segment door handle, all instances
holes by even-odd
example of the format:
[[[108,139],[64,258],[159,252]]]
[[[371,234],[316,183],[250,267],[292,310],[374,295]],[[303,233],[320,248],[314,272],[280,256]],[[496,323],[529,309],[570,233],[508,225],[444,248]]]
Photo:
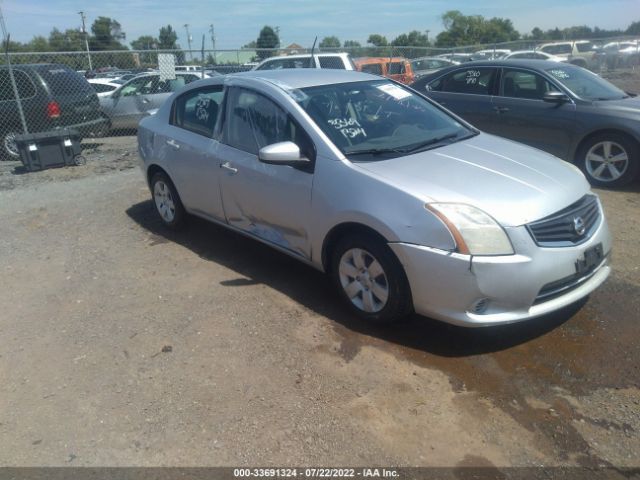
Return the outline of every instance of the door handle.
[[[220,168],[227,170],[233,174],[236,174],[238,171],[238,169],[233,167],[230,162],[224,162],[220,164]]]
[[[167,140],[166,143],[168,145],[174,149],[177,150],[179,150],[180,146],[175,140],[171,139],[172,140]]]
[[[509,108],[507,107],[494,106],[493,108],[498,114],[503,113],[505,113],[509,111]]]

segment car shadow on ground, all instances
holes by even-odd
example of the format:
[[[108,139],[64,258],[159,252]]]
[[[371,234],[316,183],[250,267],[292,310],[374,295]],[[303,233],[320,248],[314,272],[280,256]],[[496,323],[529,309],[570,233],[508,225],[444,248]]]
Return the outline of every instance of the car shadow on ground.
[[[377,338],[403,346],[441,356],[452,357],[461,357],[504,350],[541,336],[563,324],[579,310],[586,300],[531,322],[487,328],[461,328],[414,314],[406,320],[392,326],[382,327],[363,322],[349,313],[335,291],[326,275],[257,241],[201,219],[190,216],[185,230],[177,232],[167,229],[156,214],[152,201],[148,200],[132,206],[125,213],[140,226],[152,234],[154,242],[161,243],[169,241],[182,245],[206,260],[222,265],[238,273],[239,278],[221,283],[224,287],[235,288],[262,283],[281,292],[308,309],[337,323],[349,331]]]

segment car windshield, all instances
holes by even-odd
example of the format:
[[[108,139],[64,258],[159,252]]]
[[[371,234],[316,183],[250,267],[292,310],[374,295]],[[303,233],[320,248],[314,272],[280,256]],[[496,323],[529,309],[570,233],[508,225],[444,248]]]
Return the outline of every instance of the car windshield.
[[[464,126],[417,94],[394,83],[384,80],[380,80],[309,87],[299,90],[294,97],[298,102],[332,141],[347,157],[360,161],[368,161],[396,157],[440,146],[466,138],[477,133]]]
[[[588,100],[615,100],[628,97],[624,92],[597,75],[583,68],[569,65],[555,67],[545,70],[551,75],[576,95],[581,98]]]

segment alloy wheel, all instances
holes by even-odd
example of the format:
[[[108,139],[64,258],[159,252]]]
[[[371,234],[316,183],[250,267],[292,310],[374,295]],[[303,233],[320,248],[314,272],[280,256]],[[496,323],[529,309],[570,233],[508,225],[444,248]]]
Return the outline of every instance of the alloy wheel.
[[[623,146],[618,143],[611,141],[602,141],[593,145],[587,152],[585,160],[585,168],[588,174],[593,178],[601,182],[606,183],[616,181],[625,174],[629,164],[629,155]]]
[[[353,248],[346,251],[340,259],[338,270],[341,285],[345,293],[355,307],[366,313],[375,313],[380,311],[386,306],[389,295],[389,285],[387,276],[380,262],[369,252],[360,248]]]
[[[167,184],[161,180],[155,182],[154,187],[154,199],[157,210],[165,222],[170,223],[174,220],[176,211],[175,205],[171,191]]]

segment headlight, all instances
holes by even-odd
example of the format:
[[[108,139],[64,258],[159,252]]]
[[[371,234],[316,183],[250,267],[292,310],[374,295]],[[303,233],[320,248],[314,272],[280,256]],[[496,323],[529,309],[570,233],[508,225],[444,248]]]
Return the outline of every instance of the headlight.
[[[510,241],[504,230],[493,218],[481,210],[470,205],[453,203],[430,203],[425,207],[439,217],[450,231],[455,240],[460,253],[475,255],[512,255],[514,251]]]

